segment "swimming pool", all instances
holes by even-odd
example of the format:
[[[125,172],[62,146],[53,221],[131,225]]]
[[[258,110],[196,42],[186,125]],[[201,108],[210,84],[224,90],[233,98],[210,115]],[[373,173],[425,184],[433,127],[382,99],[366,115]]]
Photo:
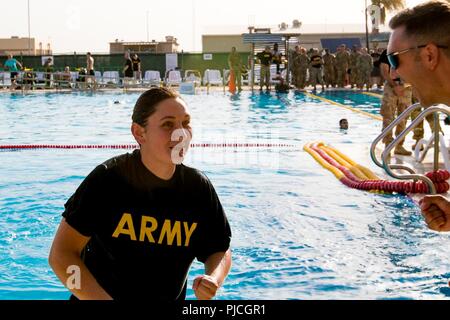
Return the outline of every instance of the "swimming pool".
[[[371,142],[381,130],[381,122],[301,94],[265,95],[245,93],[232,97],[218,93],[207,95],[185,96],[193,118],[194,142],[280,142],[298,146],[294,148],[249,149],[190,149],[185,162],[205,172],[213,182],[228,216],[232,228],[233,267],[217,299],[442,299],[450,297],[448,282],[450,278],[450,236],[428,231],[417,207],[407,197],[373,194],[347,188],[321,167],[301,148],[307,142],[318,140],[334,145],[360,163],[375,169],[370,163],[368,151]],[[67,299],[69,294],[53,273],[47,263],[48,252],[65,202],[89,172],[98,164],[125,150],[29,150],[0,152],[0,299]],[[65,94],[0,94],[0,144],[111,144],[134,143],[130,134],[130,115],[138,93],[69,93]],[[328,99],[376,113],[378,99],[357,93],[337,92],[323,95]],[[192,279],[203,271],[201,264],[195,262],[189,276],[188,287],[192,286]],[[338,130],[338,120],[344,117],[349,120],[350,129],[347,134]],[[194,298],[193,290],[188,289],[188,298]]]

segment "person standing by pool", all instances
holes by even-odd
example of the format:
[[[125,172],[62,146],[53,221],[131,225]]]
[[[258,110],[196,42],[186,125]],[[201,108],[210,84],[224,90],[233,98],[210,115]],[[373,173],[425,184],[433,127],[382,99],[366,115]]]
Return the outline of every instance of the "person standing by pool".
[[[273,62],[276,66],[276,73],[279,74],[280,72],[280,65],[282,61],[282,54],[279,50],[278,43],[275,43],[274,46],[272,53],[273,57]]]
[[[391,70],[387,56],[387,51],[384,50],[380,58],[380,65],[381,73],[385,81],[384,84],[384,88],[380,113],[383,119],[382,131],[393,122],[397,116],[398,116],[412,104],[412,89],[410,85],[406,85],[403,80],[396,76],[396,74]],[[403,148],[404,139],[399,142],[395,148],[394,153],[398,155],[409,156],[413,153]],[[406,127],[407,119],[404,119],[399,122],[395,129],[395,136],[398,136]],[[383,142],[387,147],[394,139],[391,131],[390,133],[383,138]]]
[[[310,61],[306,53],[306,49],[302,47],[301,49],[300,47],[300,52],[296,57],[293,63],[293,65],[295,72],[295,84],[296,88],[303,91],[306,85],[308,67],[310,63]]]
[[[430,1],[402,11],[392,18],[389,25],[393,31],[389,41],[387,57],[395,73],[414,87],[414,94],[424,108],[441,103],[450,106],[450,83],[449,79],[450,69],[450,4],[442,1]],[[420,202],[422,213],[429,228],[436,231],[450,231],[450,201],[440,195],[427,196]]]
[[[133,71],[134,79],[139,81],[140,79],[141,81],[141,61],[137,54],[135,53],[134,53],[131,58],[133,66]]]
[[[18,72],[22,69],[23,69],[23,66],[14,58],[12,54],[8,54],[7,59],[4,64],[4,66],[5,70],[10,71],[10,76],[11,80],[12,88],[15,88],[17,79]]]
[[[271,83],[270,74],[270,69],[271,63],[273,59],[273,55],[270,49],[270,46],[266,46],[264,51],[258,53],[258,58],[260,61],[260,67],[261,65],[260,74],[260,91],[264,90],[262,89],[265,84],[266,86],[267,91],[270,91],[270,81]]]
[[[86,178],[65,205],[62,221],[53,242],[49,257],[49,262],[55,273],[65,285],[69,279],[68,268],[78,269],[81,276],[78,286],[67,285],[73,294],[72,299],[116,299],[181,300],[185,299],[188,271],[195,257],[205,265],[205,274],[194,278],[193,289],[198,299],[211,299],[222,285],[231,267],[231,254],[230,250],[231,230],[220,201],[209,179],[201,172],[182,164],[192,133],[187,105],[176,93],[166,88],[153,88],[140,95],[133,110],[131,131],[140,148],[132,152],[115,157],[96,167]]]
[[[237,53],[236,48],[237,47],[232,47],[231,51],[228,57],[228,65],[231,72],[231,69],[234,73],[235,84],[237,87],[239,92],[242,91],[242,77],[241,73],[242,67],[242,61],[239,53]]]
[[[132,59],[131,61],[130,53],[127,51],[124,56],[125,60],[125,67],[124,65],[123,72],[124,76],[123,83],[128,82],[134,77],[133,64]]]
[[[45,62],[43,66],[44,67],[45,77],[46,80],[45,83],[46,88],[49,88],[51,85],[51,79],[53,71],[53,59],[50,57],[48,57]]]
[[[349,83],[352,89],[353,89],[355,84],[356,84],[359,77],[359,74],[360,70],[358,70],[357,65],[357,61],[360,55],[360,53],[359,48],[355,45],[353,45],[350,55],[349,62],[349,68],[348,73],[349,79]]]
[[[382,80],[380,66],[379,58],[380,58],[382,50],[379,47],[378,49],[374,49],[371,53],[371,55],[373,63],[373,67],[371,73],[371,88],[375,83],[378,90],[382,87]]]
[[[344,43],[342,45],[338,47],[338,50],[336,54],[336,81],[339,88],[344,88],[345,86],[347,72],[349,67],[350,57],[349,53],[346,51],[346,47]]]
[[[368,52],[367,48],[362,48],[356,62],[356,69],[358,70],[358,74],[357,85],[360,90],[364,90],[364,85],[366,85],[366,90],[369,91],[371,87],[371,82],[370,77],[373,67],[373,60],[369,53]]]
[[[324,91],[324,85],[322,71],[323,62],[322,57],[319,52],[318,49],[315,48],[312,53],[310,61],[310,69],[309,67],[310,73],[310,83],[313,87],[313,90],[316,91],[316,87],[319,83],[322,87],[322,91]]]
[[[336,59],[335,55],[330,53],[329,49],[325,48],[325,53],[323,57],[324,65],[324,82],[328,89],[330,85],[333,89],[335,85],[335,69]]]
[[[94,59],[89,51],[88,53],[87,51],[86,62],[86,75],[87,73],[86,79],[86,83],[93,82],[95,82],[95,78]]]

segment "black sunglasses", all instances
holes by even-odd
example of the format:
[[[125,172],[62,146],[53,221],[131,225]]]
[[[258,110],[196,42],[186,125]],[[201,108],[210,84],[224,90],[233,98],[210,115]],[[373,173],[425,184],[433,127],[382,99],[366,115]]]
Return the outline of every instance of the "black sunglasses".
[[[392,69],[397,69],[399,66],[399,55],[407,52],[411,50],[413,50],[426,47],[428,45],[418,45],[420,46],[413,47],[406,49],[394,52],[387,54],[387,57]],[[448,49],[448,46],[441,45],[437,45],[438,48],[447,49]]]

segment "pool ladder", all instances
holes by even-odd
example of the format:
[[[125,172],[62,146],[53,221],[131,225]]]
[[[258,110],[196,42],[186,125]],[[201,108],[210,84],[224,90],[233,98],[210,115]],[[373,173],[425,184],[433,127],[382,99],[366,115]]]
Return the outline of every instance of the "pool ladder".
[[[390,153],[406,136],[409,133],[423,121],[428,115],[433,114],[434,122],[434,129],[433,136],[430,140],[426,141],[424,151],[420,154],[421,143],[417,143],[415,153],[416,157],[416,161],[421,162],[423,161],[429,149],[432,147],[434,148],[434,158],[433,167],[436,172],[439,168],[439,157],[440,149],[444,150],[443,156],[447,169],[450,170],[450,162],[448,159],[448,151],[445,145],[444,139],[439,130],[439,112],[450,116],[450,107],[443,105],[435,105],[427,108],[418,115],[405,130],[400,133],[386,148],[382,154],[382,163],[377,158],[375,152],[376,147],[381,140],[403,120],[408,118],[412,112],[422,108],[419,102],[408,108],[402,113],[388,126],[381,133],[373,142],[370,149],[370,155],[375,164],[385,170],[387,174],[396,179],[405,180],[413,179],[415,181],[420,180],[428,185],[429,194],[436,194],[436,189],[431,179],[422,174],[418,174],[410,166],[398,164],[393,164],[389,163],[390,159]],[[410,174],[398,174],[392,170],[404,170]]]

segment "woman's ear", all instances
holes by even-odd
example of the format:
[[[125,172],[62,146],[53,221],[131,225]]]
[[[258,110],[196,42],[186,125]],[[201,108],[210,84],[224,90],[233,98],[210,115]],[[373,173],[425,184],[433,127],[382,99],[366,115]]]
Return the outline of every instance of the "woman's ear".
[[[133,122],[131,128],[131,130],[132,134],[139,145],[141,145],[145,143],[145,138],[144,133],[145,135],[145,129],[141,126],[138,124]]]

